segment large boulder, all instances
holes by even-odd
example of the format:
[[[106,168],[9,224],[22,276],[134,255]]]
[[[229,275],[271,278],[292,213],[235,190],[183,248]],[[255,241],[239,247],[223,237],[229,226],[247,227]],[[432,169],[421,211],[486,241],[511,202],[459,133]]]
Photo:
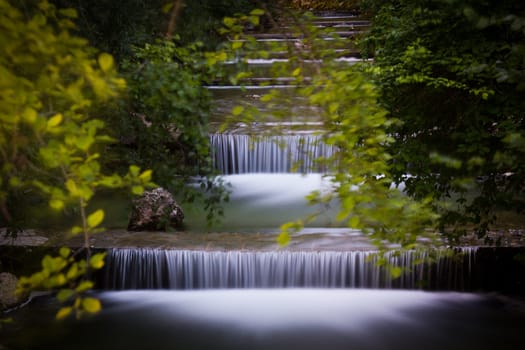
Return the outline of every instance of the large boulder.
[[[133,231],[162,231],[167,229],[168,227],[181,228],[183,223],[184,216],[182,208],[175,200],[172,194],[166,190],[160,187],[149,191],[145,191],[143,195],[137,199],[133,200],[133,205],[128,226],[128,230]]]
[[[4,310],[10,307],[12,307],[20,303],[21,299],[15,294],[16,289],[18,280],[13,274],[5,272],[1,272],[0,275],[0,310]]]

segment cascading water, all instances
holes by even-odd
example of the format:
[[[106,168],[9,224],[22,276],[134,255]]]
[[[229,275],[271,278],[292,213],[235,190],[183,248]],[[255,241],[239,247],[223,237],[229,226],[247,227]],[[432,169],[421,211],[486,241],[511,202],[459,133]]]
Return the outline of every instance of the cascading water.
[[[211,147],[213,151],[214,166],[223,174],[264,173],[288,173],[292,172],[307,173],[320,173],[324,170],[323,166],[315,162],[315,159],[332,157],[334,153],[334,147],[323,143],[320,137],[315,135],[296,135],[274,136],[255,137],[248,135],[243,135],[224,133],[210,134]]]
[[[376,349],[432,350],[451,349],[516,349],[522,347],[525,318],[512,303],[493,295],[448,292],[444,293],[408,290],[391,290],[392,288],[468,291],[477,291],[475,278],[490,271],[498,286],[508,282],[510,288],[523,287],[523,280],[514,281],[522,271],[513,267],[514,255],[509,255],[507,263],[495,268],[504,259],[489,252],[482,255],[483,249],[463,248],[460,255],[437,254],[433,264],[414,265],[426,253],[412,252],[386,255],[386,264],[405,269],[400,278],[392,280],[384,268],[378,267],[371,251],[213,251],[142,249],[113,249],[108,252],[106,265],[99,275],[97,287],[112,290],[93,293],[103,302],[102,312],[82,322],[67,320],[61,323],[51,322],[59,306],[50,304],[52,300],[43,298],[20,310],[12,325],[2,324],[0,338],[9,349],[101,349],[115,350],[144,349],[169,350],[175,347],[185,349],[319,350]],[[277,230],[280,223],[303,216],[296,209],[309,191],[327,185],[310,157],[331,156],[334,151],[312,135],[291,135],[251,140],[248,135],[228,134],[212,134],[211,139],[216,167],[233,183],[232,200],[236,205],[226,210],[226,231],[243,232],[251,227],[262,233],[266,227]],[[356,28],[364,24],[352,16],[323,18],[318,25]],[[289,173],[298,161],[298,172],[308,172],[307,176]],[[27,326],[21,333],[18,319],[25,318]],[[318,226],[326,228],[331,222],[319,222]],[[240,225],[230,223],[240,218],[244,220]],[[510,268],[512,281],[505,273]],[[164,291],[150,289],[186,289]],[[390,290],[374,290],[369,288],[386,288]],[[238,216],[232,221],[232,212]]]
[[[414,264],[428,257],[428,253],[408,251],[400,254],[390,253],[386,255],[387,266],[399,266],[405,271],[400,278],[392,280],[386,268],[378,266],[376,252],[370,251],[278,251],[274,252],[166,250],[152,249],[114,249],[109,251],[107,262],[101,281],[105,289],[181,289],[236,288],[291,288],[304,287],[327,288],[401,288],[405,289],[428,288],[443,290],[464,290],[469,288],[471,270],[476,252],[475,248],[463,248],[460,255],[450,256],[443,251],[437,253],[436,264]]]

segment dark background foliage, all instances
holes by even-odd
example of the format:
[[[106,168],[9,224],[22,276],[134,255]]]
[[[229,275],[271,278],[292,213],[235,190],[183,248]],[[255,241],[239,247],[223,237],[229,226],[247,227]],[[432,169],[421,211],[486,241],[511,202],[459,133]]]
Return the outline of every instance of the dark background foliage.
[[[474,224],[479,235],[484,235],[496,220],[496,213],[500,210],[524,211],[523,195],[524,175],[523,141],[525,101],[522,97],[525,91],[524,69],[525,55],[525,5],[521,2],[509,1],[425,0],[373,1],[363,2],[374,15],[371,35],[363,43],[365,49],[375,56],[376,73],[374,78],[381,90],[381,102],[388,110],[391,118],[397,118],[400,122],[391,131],[397,141],[390,152],[394,155],[393,170],[400,182],[407,173],[414,177],[405,179],[409,193],[417,197],[433,196],[436,200],[447,199],[448,205],[439,207],[442,212],[441,229],[451,229],[453,235],[464,233],[467,224]],[[456,202],[450,206],[450,199]]]

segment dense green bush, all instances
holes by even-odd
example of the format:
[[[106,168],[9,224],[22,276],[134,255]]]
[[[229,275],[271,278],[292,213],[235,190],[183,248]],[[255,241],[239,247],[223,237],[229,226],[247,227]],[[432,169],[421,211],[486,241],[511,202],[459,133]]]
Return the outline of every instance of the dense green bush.
[[[389,152],[393,155],[392,168],[398,181],[406,181],[408,193],[418,198],[432,195],[436,206],[442,214],[441,228],[449,230],[455,236],[464,233],[467,224],[474,224],[479,235],[484,235],[495,221],[497,210],[506,209],[520,212],[525,208],[523,199],[524,167],[525,74],[523,64],[525,57],[525,3],[513,1],[439,0],[400,0],[382,1],[368,0],[365,4],[375,12],[371,34],[364,44],[376,58],[372,76],[380,90],[380,101],[389,113],[389,117],[401,120],[389,130],[396,139]],[[409,173],[412,177],[404,178]]]
[[[182,202],[192,202],[199,198],[204,199],[204,205],[208,211],[208,219],[212,219],[216,214],[221,213],[220,202],[225,199],[226,194],[219,182],[213,180],[216,174],[212,166],[207,128],[211,104],[211,96],[205,85],[217,75],[217,61],[213,62],[207,59],[200,44],[183,46],[173,41],[161,40],[136,49],[133,56],[123,61],[122,70],[128,84],[128,96],[111,120],[113,131],[117,133],[121,143],[114,146],[113,151],[106,163],[110,166],[123,165],[134,163],[153,169],[156,183],[175,193]],[[199,187],[188,185],[196,182]]]

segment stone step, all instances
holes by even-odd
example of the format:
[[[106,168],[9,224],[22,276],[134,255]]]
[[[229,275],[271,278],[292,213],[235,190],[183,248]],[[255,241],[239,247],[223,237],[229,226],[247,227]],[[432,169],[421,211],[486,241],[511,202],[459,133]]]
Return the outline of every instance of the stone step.
[[[303,33],[276,32],[272,33],[260,33],[248,34],[252,37],[259,41],[261,40],[268,39],[272,40],[275,39],[299,39],[304,37]],[[357,36],[362,35],[366,31],[358,30],[335,30],[335,31],[328,33],[322,35],[323,38],[327,38],[332,37],[336,35],[342,38],[353,38]]]
[[[336,57],[348,57],[361,58],[361,53],[354,48],[349,48],[347,49],[336,49],[329,52],[328,51],[324,51],[320,52],[321,56],[329,54],[333,54]],[[269,52],[269,56],[270,60],[271,58],[282,59],[287,57],[291,54],[290,53],[289,51],[279,51],[275,52]]]

